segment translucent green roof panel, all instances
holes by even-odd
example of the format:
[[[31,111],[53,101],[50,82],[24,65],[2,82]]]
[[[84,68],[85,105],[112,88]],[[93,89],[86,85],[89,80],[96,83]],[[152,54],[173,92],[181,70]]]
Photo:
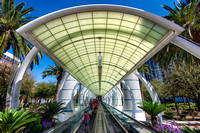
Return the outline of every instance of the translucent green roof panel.
[[[154,21],[152,14],[147,17],[149,15],[145,12],[141,13],[142,11],[126,7],[99,5],[92,5],[94,6],[79,7],[67,10],[59,11],[63,13],[52,14],[45,16],[49,19],[42,21],[39,19],[35,26],[30,27],[28,31],[21,33],[25,38],[38,47],[42,51],[48,55],[65,69],[87,88],[92,91],[96,95],[104,95],[126,76],[154,54],[159,49],[163,47],[172,39],[183,30],[179,27],[176,27],[176,31],[172,29],[175,24],[169,23],[169,21],[156,18]],[[102,55],[102,65],[100,69],[98,66],[98,56]],[[164,24],[168,22],[168,25]]]

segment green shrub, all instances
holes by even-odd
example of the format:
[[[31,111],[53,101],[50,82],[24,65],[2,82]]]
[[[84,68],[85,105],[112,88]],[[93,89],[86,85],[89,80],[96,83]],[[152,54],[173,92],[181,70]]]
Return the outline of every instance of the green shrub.
[[[194,128],[192,129],[185,125],[182,130],[184,133],[200,133],[200,129],[199,129]]]
[[[176,110],[176,108],[174,107],[170,108],[173,110]]]
[[[186,115],[189,114],[189,111],[182,111],[182,113]]]
[[[174,117],[174,112],[164,112],[164,113],[163,117],[167,119],[173,119]]]
[[[179,116],[184,119],[186,118],[186,114],[180,114]]]
[[[0,112],[0,132],[5,133],[10,133],[17,132],[17,133],[26,128],[27,125],[36,121],[37,121],[38,117],[37,118],[33,112],[25,111],[23,108],[19,110],[15,109],[16,110],[10,109],[10,110],[6,108],[5,111],[6,112]]]
[[[173,119],[175,117],[172,115],[168,115],[164,114],[163,117],[166,119]]]
[[[169,115],[174,115],[174,112],[164,112],[164,114]]]
[[[37,113],[36,115],[35,113],[35,117],[37,117],[37,120],[31,123],[27,124],[25,129],[22,131],[25,132],[31,131],[31,133],[40,133],[42,130],[42,125],[40,124],[41,122],[40,116],[39,118]]]

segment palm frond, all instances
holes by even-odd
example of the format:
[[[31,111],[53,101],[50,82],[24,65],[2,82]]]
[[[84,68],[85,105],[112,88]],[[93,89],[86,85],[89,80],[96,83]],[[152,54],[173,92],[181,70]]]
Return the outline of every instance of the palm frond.
[[[23,2],[19,3],[17,6],[16,4],[15,10],[20,11],[24,8],[25,4],[25,2]]]

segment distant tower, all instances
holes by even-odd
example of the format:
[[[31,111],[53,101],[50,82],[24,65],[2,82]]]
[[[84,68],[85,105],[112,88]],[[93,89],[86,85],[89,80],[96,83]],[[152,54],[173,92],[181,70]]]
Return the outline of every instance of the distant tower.
[[[148,65],[149,65],[150,68],[152,68],[152,70],[150,70],[150,74],[152,75],[150,75],[143,73],[143,75],[148,81],[152,81],[154,78],[158,78],[157,79],[162,81],[163,83],[164,81],[162,68],[161,70],[159,67],[160,66],[155,64],[157,63],[153,63],[152,57],[151,59],[150,59],[146,62],[144,63]]]

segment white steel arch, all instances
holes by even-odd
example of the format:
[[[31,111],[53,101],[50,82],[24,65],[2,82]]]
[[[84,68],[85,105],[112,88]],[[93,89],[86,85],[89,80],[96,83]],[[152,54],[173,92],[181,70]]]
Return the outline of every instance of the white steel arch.
[[[156,53],[185,29],[163,18],[153,14],[140,10],[128,7],[113,5],[88,5],[86,6],[82,6],[65,9],[43,16],[23,26],[17,30],[21,35],[31,43],[36,46],[58,64],[73,76],[87,88],[97,95],[104,95],[115,86],[124,78],[129,75],[132,71],[136,69]],[[103,69],[107,69],[101,72],[104,74],[96,74],[98,64],[97,57],[98,53],[101,53],[106,58],[116,57],[109,61],[102,60]],[[92,46],[92,52],[87,51],[91,44],[95,44],[101,45],[100,42],[101,38],[103,40],[102,45],[106,45],[106,46],[114,44],[111,49],[107,48],[105,50],[100,48],[97,50]],[[86,51],[80,50],[75,51],[77,44],[83,49],[85,48]],[[106,72],[108,68],[114,71],[111,75]],[[92,19],[99,22],[89,24],[88,22]],[[129,51],[129,45],[133,49],[135,49],[135,52]],[[128,50],[122,51],[121,45]],[[118,51],[112,51],[119,45]],[[98,78],[104,79],[99,82]],[[73,54],[68,55],[69,52],[73,52]],[[104,20],[98,19],[104,17]],[[73,18],[73,21],[67,21]],[[122,23],[115,23],[124,21]],[[82,52],[82,55],[78,54]],[[91,63],[90,60],[94,60]],[[72,24],[72,26],[68,25]],[[130,57],[126,57],[130,55]],[[99,89],[99,91],[95,90]]]

